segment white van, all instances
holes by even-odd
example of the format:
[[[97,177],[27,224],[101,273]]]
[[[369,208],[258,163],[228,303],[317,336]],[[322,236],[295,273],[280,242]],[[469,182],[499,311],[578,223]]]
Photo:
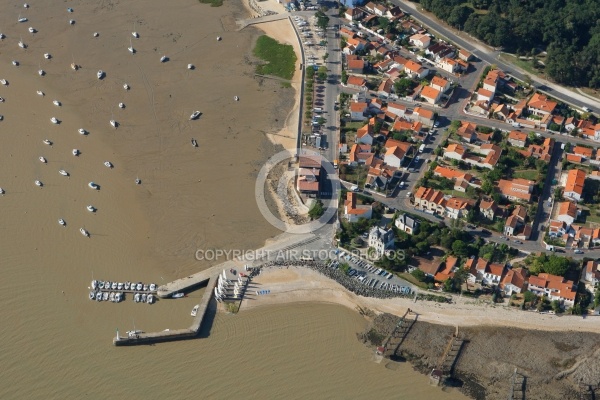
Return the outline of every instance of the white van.
[[[358,192],[359,190],[358,186],[354,185],[352,186],[351,186],[350,190],[353,192]]]

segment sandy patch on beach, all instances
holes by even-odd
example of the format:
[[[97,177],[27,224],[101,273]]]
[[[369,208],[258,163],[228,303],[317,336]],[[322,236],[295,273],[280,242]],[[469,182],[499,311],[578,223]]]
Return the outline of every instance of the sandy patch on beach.
[[[443,304],[426,301],[413,302],[409,299],[398,298],[385,300],[358,296],[346,290],[343,286],[311,269],[302,267],[292,267],[288,268],[269,267],[253,280],[247,295],[248,299],[242,302],[242,310],[260,306],[310,301],[340,304],[354,310],[358,306],[371,309],[379,313],[384,312],[402,316],[408,308],[419,314],[419,320],[436,324],[455,326],[493,326],[516,327],[533,330],[598,332],[600,328],[600,318],[596,317],[557,316],[532,312],[526,312],[502,306],[491,306],[475,303],[472,299],[456,298],[454,304]],[[253,290],[270,289],[270,295],[256,296]]]

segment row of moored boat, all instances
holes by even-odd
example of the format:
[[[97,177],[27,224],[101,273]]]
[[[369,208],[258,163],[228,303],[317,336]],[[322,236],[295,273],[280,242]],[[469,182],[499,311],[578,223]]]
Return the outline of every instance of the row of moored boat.
[[[97,290],[99,291],[90,291],[89,296],[89,300],[104,301],[110,301],[115,303],[119,303],[125,299],[125,292],[113,292],[103,291]],[[133,297],[134,302],[140,302],[144,303],[153,304],[155,300],[154,294],[140,293],[136,293]]]
[[[105,281],[93,280],[91,283],[91,287],[94,291],[97,290],[117,290],[134,291],[155,292],[159,286],[153,283],[149,284],[145,284],[141,282],[117,282]]]

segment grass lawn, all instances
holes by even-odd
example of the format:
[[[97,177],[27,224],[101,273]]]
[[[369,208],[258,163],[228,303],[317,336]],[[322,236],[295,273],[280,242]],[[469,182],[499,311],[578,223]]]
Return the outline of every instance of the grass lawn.
[[[541,72],[534,68],[530,61],[522,60],[517,57],[509,55],[502,53],[500,55],[500,59],[507,62],[511,63],[521,68],[529,73],[529,74],[545,78],[545,74]]]
[[[282,44],[271,38],[266,35],[262,35],[257,40],[254,50],[255,56],[267,62],[256,67],[256,72],[260,74],[277,76],[289,80],[293,77],[295,70],[295,65],[297,58],[291,45]]]
[[[427,285],[423,282],[421,282],[415,278],[409,273],[405,272],[404,272],[397,274],[400,278],[405,280],[409,282],[422,289],[427,289]]]
[[[223,4],[223,0],[197,0],[201,3],[206,4],[210,4],[212,8],[213,7],[218,7],[222,5]]]
[[[514,171],[514,178],[519,178],[526,179],[534,181],[536,181],[536,180],[538,176],[538,171],[534,169],[531,169],[527,170],[518,170]]]

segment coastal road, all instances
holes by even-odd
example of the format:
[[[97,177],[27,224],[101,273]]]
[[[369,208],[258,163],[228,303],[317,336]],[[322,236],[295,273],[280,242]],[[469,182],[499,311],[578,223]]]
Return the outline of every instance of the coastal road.
[[[431,18],[419,9],[419,5],[408,1],[395,0],[391,0],[391,3],[400,6],[404,10],[425,25],[478,57],[489,64],[495,64],[501,69],[520,80],[524,80],[527,73],[514,65],[503,61],[499,57],[501,52],[490,49],[486,46],[476,42],[476,40],[470,37],[464,32],[459,35],[457,35],[455,30],[439,20]],[[594,100],[561,86],[535,76],[530,74],[531,79],[538,84],[539,90],[543,91],[564,102],[581,108],[585,106],[591,106],[596,110],[600,109],[600,102]]]

